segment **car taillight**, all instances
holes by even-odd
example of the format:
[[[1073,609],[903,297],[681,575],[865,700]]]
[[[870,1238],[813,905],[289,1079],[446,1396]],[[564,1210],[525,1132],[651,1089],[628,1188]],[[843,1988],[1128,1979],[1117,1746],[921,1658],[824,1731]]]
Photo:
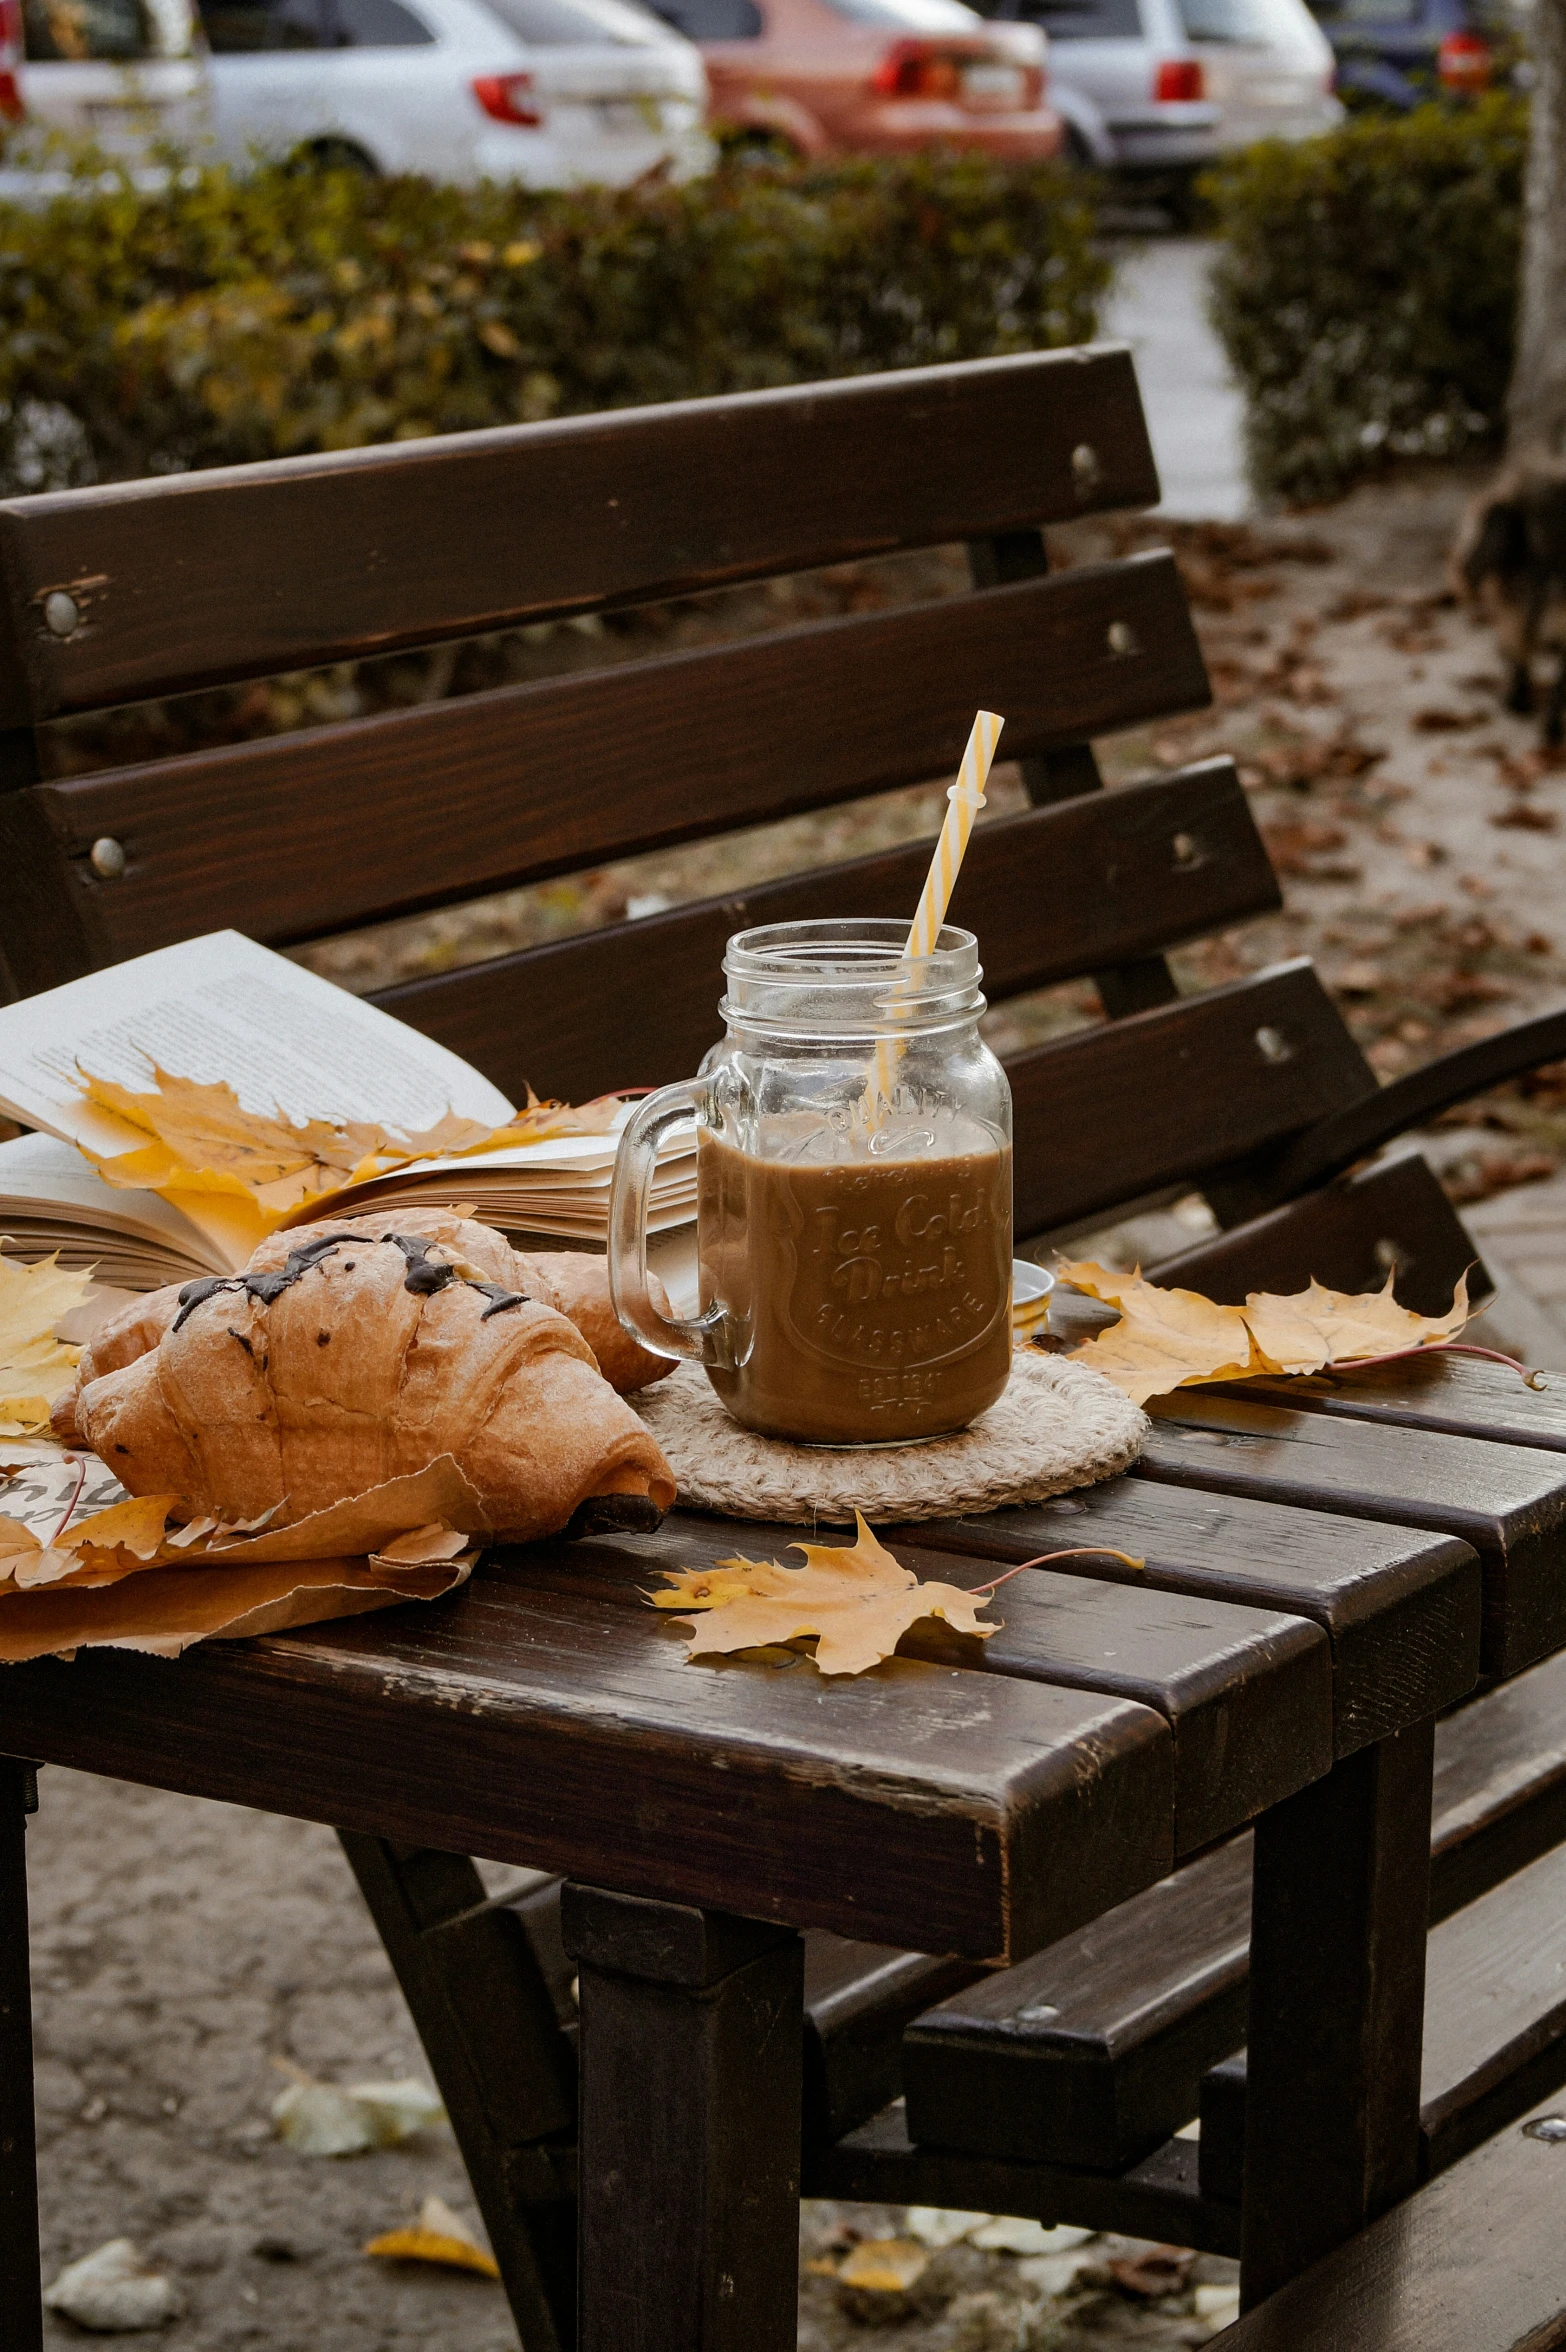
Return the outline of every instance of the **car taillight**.
[[[23,54],[23,33],[20,0],[0,0],[0,119],[21,120],[25,112],[15,69],[21,63]]]
[[[953,50],[932,41],[911,38],[899,41],[890,48],[872,73],[870,87],[883,96],[963,103],[981,109],[1032,110],[1041,105],[1046,75],[1037,64],[1025,64],[1003,53]]]
[[[1200,102],[1205,96],[1204,68],[1197,59],[1167,60],[1158,63],[1154,77],[1153,98],[1156,103]]]
[[[871,75],[871,88],[886,96],[955,100],[960,94],[961,60],[926,40],[906,39],[893,44]]]
[[[505,75],[476,77],[472,83],[473,93],[483,111],[497,121],[525,127],[542,127],[544,115],[532,90],[532,76],[524,71]]]
[[[1444,87],[1455,92],[1472,93],[1487,89],[1491,78],[1493,63],[1491,51],[1484,39],[1471,31],[1456,31],[1446,35],[1440,43],[1437,55],[1438,76]]]

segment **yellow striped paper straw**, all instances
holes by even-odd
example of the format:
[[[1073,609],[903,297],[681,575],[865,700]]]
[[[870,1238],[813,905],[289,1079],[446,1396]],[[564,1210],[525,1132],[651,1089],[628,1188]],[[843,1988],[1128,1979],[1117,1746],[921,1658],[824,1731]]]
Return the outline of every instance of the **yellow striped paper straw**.
[[[904,951],[905,961],[928,956],[934,952],[963,860],[978,809],[985,805],[985,788],[1004,720],[1000,715],[982,709],[977,712],[955,784],[948,789],[948,806]],[[890,1105],[902,1046],[899,1038],[878,1039],[876,1058],[877,1101],[873,1124],[880,1125],[880,1105]],[[905,977],[893,996],[907,992],[910,982]]]

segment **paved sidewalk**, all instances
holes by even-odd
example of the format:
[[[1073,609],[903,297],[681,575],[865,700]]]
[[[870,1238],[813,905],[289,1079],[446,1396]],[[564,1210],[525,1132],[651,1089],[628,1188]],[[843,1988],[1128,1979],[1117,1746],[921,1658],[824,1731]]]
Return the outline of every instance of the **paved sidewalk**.
[[[1566,1374],[1566,1174],[1541,1182],[1515,1187],[1486,1202],[1463,1210],[1463,1216],[1497,1285],[1497,1298],[1475,1328],[1475,1337],[1537,1367]]]
[[[1207,317],[1207,278],[1217,246],[1199,238],[1154,235],[1117,253],[1117,278],[1101,319],[1101,337],[1131,344],[1164,494],[1161,512],[1175,517],[1235,521],[1254,513],[1254,502],[1243,469],[1244,404]]]

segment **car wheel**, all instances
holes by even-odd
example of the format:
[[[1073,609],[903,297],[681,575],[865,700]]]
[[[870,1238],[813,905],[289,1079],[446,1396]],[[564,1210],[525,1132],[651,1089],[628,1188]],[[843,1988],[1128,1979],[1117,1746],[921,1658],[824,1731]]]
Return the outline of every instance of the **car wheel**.
[[[1197,178],[1194,173],[1177,175],[1159,198],[1173,228],[1180,234],[1189,234],[1206,223],[1206,209],[1198,193]]]
[[[1092,152],[1082,134],[1075,126],[1068,123],[1065,127],[1065,136],[1061,152],[1062,159],[1072,170],[1089,171],[1098,169]]]
[[[303,143],[292,152],[289,161],[295,169],[314,172],[349,171],[371,177],[380,175],[373,157],[352,141],[341,137],[329,136]]]
[[[757,128],[751,128],[720,134],[720,149],[724,162],[739,169],[781,169],[797,165],[805,160],[800,149],[781,133]]]

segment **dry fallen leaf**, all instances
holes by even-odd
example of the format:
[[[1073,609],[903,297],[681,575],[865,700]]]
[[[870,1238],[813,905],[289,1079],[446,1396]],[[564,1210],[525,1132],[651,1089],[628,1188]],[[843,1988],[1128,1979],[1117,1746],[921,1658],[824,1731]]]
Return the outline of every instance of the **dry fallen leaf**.
[[[470,1535],[438,1523],[431,1523],[397,1537],[369,1555],[375,1565],[383,1567],[414,1566],[453,1559],[471,1546],[473,1539]]]
[[[273,1513],[242,1525],[208,1518],[165,1534],[164,1522],[180,1497],[127,1498],[44,1538],[19,1520],[0,1513],[0,1665],[87,1647],[114,1646],[171,1656],[202,1639],[246,1637],[451,1592],[469,1577],[481,1540],[453,1529],[452,1517],[475,1518],[477,1498],[453,1458],[444,1455],[420,1472],[390,1480],[280,1529],[266,1526]]]
[[[1117,2284],[1126,2293],[1148,2300],[1183,2292],[1196,2256],[1191,2250],[1167,2244],[1158,2244],[1130,2257],[1110,2261],[1106,2266]]]
[[[1156,1286],[1135,1273],[1124,1276],[1087,1261],[1063,1263],[1058,1270],[1059,1279],[1121,1310],[1121,1319],[1073,1352],[1077,1358],[1102,1373],[1140,1406],[1147,1398],[1188,1383],[1245,1376],[1253,1353],[1250,1331],[1240,1308],[1216,1304],[1193,1292]]]
[[[167,1194],[238,1196],[253,1205],[262,1233],[310,1212],[323,1201],[412,1161],[435,1156],[465,1156],[569,1134],[607,1133],[620,1104],[613,1096],[579,1107],[530,1099],[498,1129],[448,1112],[428,1130],[398,1130],[375,1123],[316,1118],[296,1123],[277,1110],[269,1114],[248,1111],[226,1082],[203,1083],[169,1073],[154,1064],[154,1087],[141,1093],[84,1071],[79,1081],[87,1098],[147,1135],[148,1143],[132,1152],[108,1156],[87,1153],[108,1183]]]
[[[906,2233],[928,2247],[939,2249],[962,2242],[975,2229],[995,2218],[983,2211],[922,2206],[912,2206],[906,2209],[904,2225]]]
[[[42,2295],[46,2310],[61,2314],[92,2333],[135,2332],[161,2327],[179,2315],[184,2304],[171,2279],[148,2269],[136,2245],[127,2237],[111,2240],[65,2267]]]
[[[983,2251],[1011,2253],[1020,2257],[1042,2257],[1059,2254],[1078,2247],[1093,2234],[1070,2224],[1063,2227],[1048,2226],[1031,2217],[997,2216],[984,2220],[971,2231],[968,2242]]]
[[[1182,1386],[1284,1373],[1312,1373],[1327,1366],[1366,1361],[1451,1340],[1468,1322],[1466,1279],[1459,1282],[1447,1315],[1427,1318],[1401,1306],[1394,1298],[1392,1275],[1380,1293],[1340,1294],[1315,1281],[1297,1295],[1250,1293],[1244,1307],[1217,1304],[1191,1291],[1165,1287],[1085,1261],[1061,1264],[1060,1280],[1120,1310],[1120,1320],[1074,1351],[1075,1359],[1100,1372],[1138,1404]]]
[[[56,1254],[29,1265],[4,1256],[4,1238],[0,1236],[0,1437],[24,1436],[47,1427],[52,1406],[74,1381],[79,1348],[56,1341],[53,1326],[85,1300],[91,1274],[60,1269]]]
[[[415,2078],[340,2086],[318,2081],[289,2067],[296,2077],[273,2103],[271,2114],[279,2137],[299,2155],[337,2157],[397,2145],[420,2131],[446,2121],[444,2106],[435,2091]]]
[[[164,1495],[125,1499],[68,1527],[62,1520],[45,1546],[30,1527],[7,1515],[0,1515],[0,1587],[8,1576],[18,1592],[67,1581],[86,1587],[113,1582],[153,1562],[163,1549],[165,1522],[179,1497]]]
[[[91,1590],[69,1577],[45,1590],[0,1593],[0,1666],[97,1647],[118,1647],[171,1658],[201,1640],[246,1638],[412,1601],[432,1601],[459,1587],[471,1573],[469,1559],[387,1571],[358,1558],[295,1561],[159,1567],[112,1579],[104,1590]]]
[[[851,2249],[837,2266],[835,2276],[841,2285],[872,2293],[903,2294],[916,2284],[927,2267],[931,2256],[924,2246],[910,2239],[865,2240]]]
[[[1451,1309],[1443,1317],[1424,1317],[1396,1303],[1390,1275],[1381,1293],[1358,1295],[1337,1293],[1314,1281],[1301,1293],[1285,1296],[1250,1294],[1243,1312],[1258,1350],[1271,1370],[1308,1373],[1333,1364],[1416,1348],[1454,1337],[1467,1323],[1469,1312],[1465,1277],[1459,1280]]]
[[[502,2275],[493,2257],[480,2245],[458,2215],[437,2195],[424,2199],[416,2226],[383,2234],[370,2240],[363,2251],[370,2256],[416,2261],[469,2270],[496,2280]]]
[[[986,1638],[1000,1627],[980,1622],[977,1613],[989,1599],[941,1582],[922,1583],[883,1549],[860,1514],[856,1513],[857,1537],[852,1547],[794,1544],[806,1562],[801,1568],[734,1558],[707,1570],[664,1571],[668,1590],[649,1595],[655,1608],[709,1613],[690,1624],[689,1658],[727,1654],[816,1636],[815,1664],[823,1674],[859,1674],[892,1655],[902,1635],[924,1617],[941,1617],[958,1630]]]

